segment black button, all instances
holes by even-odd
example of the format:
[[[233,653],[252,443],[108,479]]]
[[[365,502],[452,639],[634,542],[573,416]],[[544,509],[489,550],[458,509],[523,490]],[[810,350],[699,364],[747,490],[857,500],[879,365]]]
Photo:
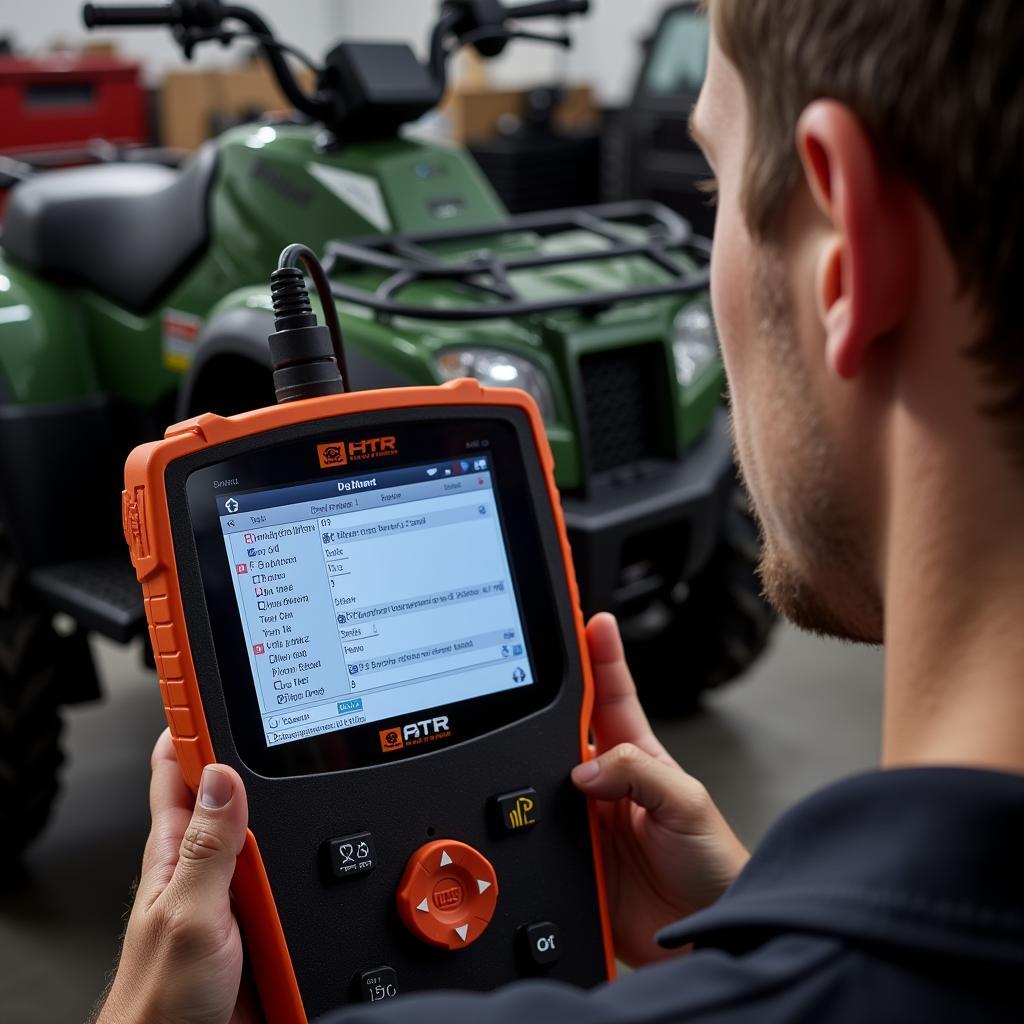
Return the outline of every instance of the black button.
[[[559,930],[557,925],[549,921],[543,921],[524,926],[519,931],[519,940],[526,955],[534,964],[541,966],[547,966],[557,961],[561,955],[561,939]]]
[[[537,823],[537,798],[534,788],[527,788],[497,796],[491,800],[491,815],[493,827],[499,832],[509,833],[518,832],[531,827]]]
[[[359,988],[360,996],[363,1002],[376,1002],[395,998],[398,994],[397,975],[394,969],[387,965],[363,972],[359,976]]]
[[[372,871],[376,865],[376,857],[371,833],[363,832],[329,840],[327,844],[331,871],[336,878],[349,878]]]

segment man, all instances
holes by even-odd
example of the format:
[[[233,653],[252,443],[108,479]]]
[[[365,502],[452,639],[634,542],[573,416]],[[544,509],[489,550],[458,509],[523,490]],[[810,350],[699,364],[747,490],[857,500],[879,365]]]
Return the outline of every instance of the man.
[[[771,599],[798,624],[830,635],[886,644],[883,770],[833,785],[785,815],[750,860],[699,784],[670,759],[654,736],[636,700],[613,619],[598,615],[587,628],[598,688],[594,730],[601,756],[573,771],[575,784],[600,804],[617,955],[640,970],[589,993],[546,982],[519,983],[489,995],[416,995],[338,1014],[338,1022],[389,1021],[759,1022],[1016,1021],[1024,1017],[1024,776],[1024,463],[1024,344],[1016,301],[1024,254],[1024,93],[1018,56],[1024,52],[1024,8],[1010,0],[711,0],[712,39],[707,80],[693,116],[693,130],[717,175],[718,211],[711,288],[732,395],[737,452],[764,531],[764,582]],[[208,767],[194,812],[165,736],[154,751],[153,830],[117,976],[100,1021],[222,1021],[250,1019],[237,998],[243,956],[227,890],[247,817],[240,781],[227,767]]]

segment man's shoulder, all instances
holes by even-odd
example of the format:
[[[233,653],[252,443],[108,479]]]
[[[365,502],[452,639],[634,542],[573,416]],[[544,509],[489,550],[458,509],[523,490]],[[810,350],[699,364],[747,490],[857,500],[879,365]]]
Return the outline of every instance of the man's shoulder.
[[[397,1024],[415,1019],[416,1024],[451,1024],[452,1020],[485,1021],[491,1024],[637,1024],[793,1024],[798,1021],[823,1023],[871,1020],[875,1024],[905,1024],[909,1020],[927,1020],[931,1024],[961,1024],[965,1019],[992,1024],[1016,1024],[1021,1017],[1016,972],[977,965],[948,963],[851,945],[830,937],[793,933],[773,936],[745,953],[707,947],[631,973],[589,992],[551,981],[520,982],[489,994],[443,993],[398,998],[392,1003],[348,1010],[317,1022],[321,1024]]]
[[[968,1020],[997,1024],[1021,1020],[1020,974],[1024,966],[1024,783],[1023,777],[969,769],[933,768],[866,773],[830,786],[794,807],[771,829],[736,882],[713,906],[665,929],[659,939],[667,947],[694,944],[696,951],[637,971],[589,992],[547,982],[517,983],[489,995],[451,994],[403,997],[366,1019],[382,1024],[415,1018],[417,1024],[449,1024],[453,1019],[486,1020],[492,1024],[644,1024],[673,1021],[689,1024],[778,1024],[809,1020],[819,1022],[928,1020],[931,1024]],[[350,1024],[364,1020],[359,1010],[331,1019]]]

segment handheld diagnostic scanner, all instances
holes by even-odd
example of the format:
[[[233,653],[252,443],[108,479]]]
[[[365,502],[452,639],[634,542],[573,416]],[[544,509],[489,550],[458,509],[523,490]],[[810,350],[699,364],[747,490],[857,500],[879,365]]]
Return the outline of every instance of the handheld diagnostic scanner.
[[[205,763],[224,762],[239,771],[249,796],[250,825],[232,891],[267,1019],[298,1023],[346,1003],[429,989],[488,989],[532,973],[589,987],[609,977],[613,967],[594,816],[569,780],[570,768],[588,753],[591,682],[577,592],[544,429],[536,405],[523,391],[484,388],[468,378],[442,386],[346,393],[324,381],[340,381],[343,353],[298,360],[296,334],[322,330],[306,322],[272,343],[280,405],[228,417],[207,414],[168,428],[164,439],[136,449],[127,460],[123,506],[125,534],[143,591],[160,687],[182,774],[195,792]],[[302,305],[297,269],[289,277],[291,313]]]

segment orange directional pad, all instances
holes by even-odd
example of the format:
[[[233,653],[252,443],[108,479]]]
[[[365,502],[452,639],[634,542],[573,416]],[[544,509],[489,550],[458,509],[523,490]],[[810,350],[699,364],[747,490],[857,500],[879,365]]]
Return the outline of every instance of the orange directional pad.
[[[439,839],[421,846],[409,859],[397,891],[397,907],[402,920],[415,935],[427,943],[451,950],[464,948],[480,937],[490,922],[496,906],[498,891],[496,875],[490,862],[472,846],[450,839]]]

